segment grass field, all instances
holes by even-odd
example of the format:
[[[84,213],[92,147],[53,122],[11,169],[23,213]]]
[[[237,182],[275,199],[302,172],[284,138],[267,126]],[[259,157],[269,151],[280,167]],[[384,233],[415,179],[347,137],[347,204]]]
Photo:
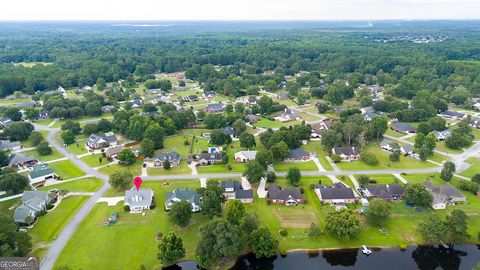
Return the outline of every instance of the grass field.
[[[308,152],[314,152],[316,153],[320,163],[325,170],[329,171],[333,171],[333,168],[329,161],[326,159],[327,154],[323,147],[321,143],[321,141],[311,141],[307,144],[302,146],[303,149]]]
[[[5,105],[12,105],[28,102],[33,101],[30,99],[15,99],[9,100],[1,99],[0,102],[0,104]]]
[[[85,175],[85,172],[83,171],[75,165],[72,161],[68,160],[63,160],[65,161],[61,161],[50,163],[49,165],[52,170],[59,176],[63,179],[68,179],[77,177]]]
[[[403,134],[393,131],[392,129],[388,128],[386,133],[384,134],[399,138],[400,137],[402,137],[406,135],[407,134]]]
[[[262,118],[262,119],[253,125],[253,126],[263,128],[279,128],[285,126],[285,127],[292,126],[300,124],[300,122],[299,121],[295,121],[285,122],[284,123],[277,121],[272,121],[268,119],[264,118]]]
[[[475,174],[480,173],[480,159],[475,157],[470,157],[466,162],[470,163],[471,165],[468,169],[460,173],[460,175],[470,178],[474,176]]]
[[[34,122],[35,124],[47,126],[52,122],[55,120],[51,118],[49,119],[45,119],[39,120]]]
[[[402,184],[402,182],[397,178],[393,175],[388,175],[367,175],[371,178],[369,179],[373,179],[377,181],[377,184]],[[355,175],[355,178],[357,181],[358,182],[359,175]]]
[[[76,155],[80,155],[83,154],[88,153],[88,151],[85,147],[85,142],[83,141],[77,141],[77,142],[67,146],[68,151]]]
[[[163,153],[176,151],[180,154],[182,158],[186,158],[189,156],[191,147],[192,137],[193,136],[187,135],[177,135],[179,136],[168,137],[164,139],[164,148],[158,151],[158,153]],[[185,145],[185,141],[189,141],[189,145]]]
[[[18,199],[8,200],[9,201],[0,202],[0,212],[5,214],[9,216],[13,216],[14,211],[17,206],[21,203],[19,197]]]
[[[296,167],[302,171],[318,171],[318,168],[314,162],[314,161],[309,160],[311,161],[303,162],[280,162],[274,163],[274,167],[275,171],[287,171],[292,167]]]
[[[81,158],[81,160],[91,167],[96,167],[104,165],[109,163],[109,161],[105,158],[104,158],[102,154],[91,154]],[[101,157],[101,161],[100,163],[100,159]]]
[[[99,116],[84,116],[79,118],[73,119],[71,119],[77,122],[82,122],[92,120],[108,119],[113,117],[112,113],[106,113]],[[61,126],[66,120],[60,120],[51,126],[53,128],[60,128]]]
[[[383,151],[377,143],[372,143],[366,146],[365,146],[362,152],[367,152],[373,154],[378,158],[379,164],[374,166],[369,165],[360,160],[352,162],[343,162],[337,163],[338,167],[343,170],[368,170],[391,169],[407,169],[430,168],[434,167],[438,165],[425,161],[426,162],[407,157],[402,156],[399,162],[394,162],[390,161],[389,156],[390,152]]]
[[[99,172],[109,175],[113,173],[113,172],[117,170],[126,169],[133,173],[135,175],[141,175],[141,167],[143,163],[142,161],[137,160],[136,163],[133,164],[129,166],[126,166],[117,164],[109,165],[105,167],[99,169]]]
[[[39,188],[38,190],[50,190],[55,189],[72,191],[79,192],[92,192],[96,191],[102,186],[103,182],[103,181],[97,178],[89,177],[85,178],[58,184]]]
[[[74,215],[89,198],[88,196],[71,196],[62,200],[57,208],[43,216],[41,216],[33,228],[28,230],[34,244],[32,252],[34,256],[42,257],[46,254],[47,250],[46,246],[48,246],[50,242],[54,240]]]
[[[65,157],[60,153],[53,147],[51,147],[52,151],[52,153],[48,155],[43,156],[39,154],[37,150],[35,149],[23,152],[23,154],[27,155],[28,156],[34,156],[37,160],[42,161],[49,161],[59,159]]]
[[[163,175],[182,174],[191,174],[191,170],[188,166],[187,162],[186,161],[182,161],[179,166],[170,168],[169,170],[165,170],[163,167],[147,168],[147,171],[148,175],[155,175],[153,176],[159,175]]]

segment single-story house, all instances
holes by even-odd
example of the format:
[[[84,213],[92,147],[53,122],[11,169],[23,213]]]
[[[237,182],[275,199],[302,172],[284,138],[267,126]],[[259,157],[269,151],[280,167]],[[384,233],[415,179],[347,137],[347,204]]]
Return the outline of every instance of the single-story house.
[[[14,153],[9,157],[8,161],[8,165],[12,167],[21,167],[25,166],[30,167],[36,164],[37,163],[37,159],[35,157],[31,156],[27,156],[22,153]]]
[[[181,157],[179,153],[175,152],[169,152],[167,153],[161,153],[158,155],[157,156],[154,161],[154,166],[157,167],[163,166],[164,164],[167,160],[170,162],[170,166],[173,167],[175,167],[179,165],[181,160]]]
[[[311,159],[312,153],[306,152],[304,149],[300,148],[295,148],[297,149],[293,149],[289,150],[289,155],[283,160],[286,162],[298,162],[307,161]]]
[[[251,189],[247,190],[244,189],[239,181],[230,180],[226,180],[221,182],[220,185],[224,190],[223,195],[228,199],[235,199],[239,200],[243,203],[252,203],[253,201],[253,192]]]
[[[107,158],[112,158],[117,156],[124,148],[123,146],[114,146],[116,147],[108,148],[109,149],[105,150],[105,154]]]
[[[453,111],[448,110],[438,114],[440,116],[444,118],[457,120],[458,119],[463,119],[467,117],[467,115],[465,114],[454,111]]]
[[[121,89],[117,86],[107,86],[103,88],[104,93],[105,92],[109,92],[119,90]]]
[[[137,190],[135,187],[125,192],[124,202],[124,206],[129,206],[130,210],[130,212],[141,212],[141,211],[150,209],[151,206],[154,199],[154,194],[153,190],[148,188],[147,189],[143,189],[141,188]]]
[[[40,119],[48,119],[50,118],[50,114],[49,111],[43,110],[39,112],[37,118]]]
[[[51,201],[48,191],[24,191],[21,200],[21,205],[15,209],[14,215],[13,217],[15,222],[20,223],[26,223],[26,219],[29,217],[36,218],[42,211],[46,211],[47,206]]]
[[[223,113],[224,111],[224,104],[220,103],[210,103],[205,106],[205,111],[209,113]]]
[[[401,146],[397,143],[392,142],[392,141],[387,139],[383,139],[381,143],[380,142],[380,147],[384,150],[389,151],[393,151],[396,146],[398,146],[399,149],[400,147]]]
[[[48,164],[44,163],[40,164],[35,164],[32,168],[28,173],[29,180],[31,185],[36,185],[36,184],[44,182],[49,179],[56,177],[56,175],[53,171],[49,166]]]
[[[375,93],[379,93],[384,91],[384,87],[382,87],[378,85],[371,85],[367,87],[371,90],[371,91]]]
[[[293,205],[297,205],[301,203],[304,203],[305,201],[301,193],[298,189],[282,189],[277,185],[273,184],[275,185],[270,185],[268,188],[268,200],[272,203],[276,204]]]
[[[235,162],[239,163],[244,162],[251,161],[255,160],[257,151],[240,151],[234,154],[234,156]]]
[[[207,91],[203,93],[203,97],[208,100],[213,98],[215,96],[215,92],[211,91]]]
[[[224,134],[229,136],[233,139],[235,136],[235,132],[233,128],[234,127],[226,127],[218,129],[224,133]]]
[[[92,90],[92,87],[87,85],[86,84],[83,88],[76,90],[80,93],[84,93]]]
[[[480,128],[480,120],[471,120],[469,123],[470,127],[479,128]]]
[[[379,184],[377,185],[371,185],[367,186],[365,192],[365,196],[368,198],[376,198],[381,199],[385,201],[397,201],[403,199],[404,189],[401,185],[395,184]]]
[[[357,147],[333,147],[331,151],[333,155],[334,154],[335,154],[339,156],[345,161],[354,161],[360,159],[360,149]]]
[[[373,112],[367,112],[363,114],[365,122],[366,121],[371,121],[375,118],[381,115],[378,114]]]
[[[445,140],[451,136],[451,130],[446,129],[448,130],[438,131],[432,131],[432,132],[438,142],[439,141]]]
[[[18,105],[19,109],[24,110],[22,109],[37,107],[37,106],[41,106],[40,102],[36,101],[29,101],[31,102],[27,102],[21,103]]]
[[[312,130],[311,137],[316,138],[320,138],[322,133],[328,130],[334,121],[333,119],[327,118],[321,121],[322,122],[316,123],[311,125]]]
[[[7,127],[13,123],[13,121],[9,118],[4,118],[0,120],[0,129],[2,129]]]
[[[477,102],[472,105],[473,109],[478,110],[480,110],[480,102]]]
[[[223,153],[201,153],[198,158],[198,165],[206,165],[215,164],[223,162]]]
[[[16,141],[13,142],[9,140],[0,140],[0,149],[4,151],[12,151],[21,149],[23,147],[20,142]]]
[[[190,95],[186,96],[182,99],[188,102],[191,102],[198,101],[198,96],[196,95]]]
[[[466,198],[463,194],[450,184],[448,182],[444,185],[436,187],[432,182],[429,181],[424,183],[424,185],[433,196],[432,208],[436,210],[441,209],[446,209],[446,205],[453,205],[459,202],[465,202]]]
[[[294,113],[291,109],[287,108],[285,108],[285,110],[278,116],[274,117],[275,120],[282,122],[286,122],[291,121],[298,120],[300,119],[300,115],[298,113]]]
[[[391,129],[395,131],[396,132],[404,134],[415,133],[416,133],[416,129],[412,126],[406,123],[399,122],[395,122],[391,124]]]
[[[200,196],[196,190],[191,190],[188,188],[176,188],[176,189],[168,193],[164,204],[165,210],[170,210],[172,205],[177,202],[183,201],[187,201],[191,203],[192,207],[192,212],[197,212],[201,210]]]
[[[101,107],[103,113],[110,113],[114,107],[113,105],[105,105]]]
[[[259,121],[260,120],[260,116],[255,115],[251,114],[248,114],[246,117],[249,123],[253,124]]]
[[[280,93],[275,95],[275,96],[277,99],[284,100],[289,99],[289,94],[287,92],[284,92]]]
[[[105,148],[111,146],[115,146],[117,143],[117,138],[111,131],[110,133],[100,134],[92,134],[88,137],[86,141],[86,145],[90,148],[94,149],[98,149]]]
[[[130,101],[130,105],[131,109],[136,109],[141,108],[143,103],[142,100],[138,99],[133,100],[131,103]]]
[[[189,88],[186,86],[172,86],[172,90],[177,91],[187,91]]]
[[[248,96],[246,97],[241,97],[236,100],[237,102],[242,103],[248,105],[253,105],[257,104],[257,100],[256,97],[252,96]]]
[[[408,144],[403,144],[405,145],[401,145],[400,149],[400,153],[405,156],[409,156],[413,154],[414,153],[414,149],[412,145]]]
[[[356,197],[352,188],[348,187],[341,183],[337,183],[332,186],[322,185],[317,184],[314,188],[316,194],[322,204],[334,204],[332,205],[354,203],[358,201],[358,198]]]

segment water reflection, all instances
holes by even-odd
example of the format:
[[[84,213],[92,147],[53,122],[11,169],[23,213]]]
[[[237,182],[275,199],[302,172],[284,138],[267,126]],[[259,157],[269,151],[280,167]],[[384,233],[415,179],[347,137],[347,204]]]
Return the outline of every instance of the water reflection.
[[[232,269],[235,270],[303,270],[334,269],[353,269],[368,270],[377,269],[400,270],[409,269],[432,270],[438,269],[451,270],[470,270],[476,266],[480,261],[480,245],[457,245],[452,248],[448,248],[433,246],[411,246],[406,249],[394,248],[374,249],[374,253],[368,257],[363,255],[359,249],[352,249],[325,251],[317,252],[313,251],[307,252],[296,252],[290,253],[286,256],[275,256],[271,258],[262,258],[258,259],[252,254],[248,254],[240,257]],[[166,268],[169,270],[194,270],[198,269],[194,261],[188,261]]]

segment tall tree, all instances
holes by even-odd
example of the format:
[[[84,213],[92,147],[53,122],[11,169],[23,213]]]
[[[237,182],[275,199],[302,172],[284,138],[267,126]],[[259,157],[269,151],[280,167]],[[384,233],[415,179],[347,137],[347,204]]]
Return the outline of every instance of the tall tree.
[[[297,186],[299,185],[301,178],[301,174],[300,170],[296,167],[290,167],[287,173],[286,177],[292,185]]]
[[[347,209],[343,209],[339,211],[332,211],[328,213],[325,219],[325,227],[326,231],[336,238],[343,240],[349,240],[355,238],[360,232],[360,225],[358,217],[353,210]]]
[[[467,216],[464,211],[456,209],[446,216],[445,227],[446,233],[446,237],[449,243],[454,243],[467,240],[470,236],[468,233],[468,229]]]
[[[245,166],[245,171],[244,169],[243,175],[247,178],[249,182],[254,183],[259,182],[261,178],[265,176],[266,168],[261,165],[256,161],[249,161]]]
[[[417,226],[417,229],[425,240],[429,243],[441,241],[444,237],[445,233],[445,228],[444,224],[436,214],[431,213],[427,215],[424,219],[419,222]]]
[[[454,162],[448,161],[444,163],[442,170],[440,174],[440,178],[445,181],[450,181],[452,178],[456,170]]]
[[[382,200],[378,199],[373,199],[369,204],[368,208],[365,214],[367,221],[371,224],[375,226],[382,227],[388,219],[390,217],[392,210],[392,206],[388,203]]]
[[[169,213],[169,217],[172,222],[173,223],[179,225],[180,227],[184,227],[188,225],[190,221],[191,217],[192,206],[191,203],[185,200],[182,200],[182,201],[174,203],[171,207]]]
[[[213,179],[208,179],[206,187],[203,192],[202,201],[202,206],[203,213],[212,218],[212,217],[220,215],[222,212],[222,205],[226,200],[223,194],[223,188],[219,185],[217,181]]]
[[[225,217],[231,224],[235,225],[239,225],[241,220],[245,215],[245,208],[242,202],[238,200],[228,200],[226,207]]]
[[[123,170],[117,170],[112,173],[109,177],[109,182],[112,186],[113,187],[118,190],[125,190],[132,186],[133,176],[133,175],[130,171],[122,169]]]
[[[258,229],[254,230],[251,234],[249,243],[252,248],[254,253],[257,258],[266,257],[271,257],[276,255],[278,247],[278,242],[273,236],[268,228],[264,226],[260,226]]]
[[[185,256],[185,250],[183,246],[183,240],[175,232],[171,232],[167,235],[163,236],[160,243],[158,247],[159,250],[158,257],[162,263],[166,265],[174,263]]]

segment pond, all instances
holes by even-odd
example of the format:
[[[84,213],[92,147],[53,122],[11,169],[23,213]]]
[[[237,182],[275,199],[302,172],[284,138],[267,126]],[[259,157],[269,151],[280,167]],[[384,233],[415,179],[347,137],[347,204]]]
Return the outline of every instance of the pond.
[[[449,270],[466,269],[470,270],[480,262],[480,245],[456,245],[452,248],[446,248],[439,246],[411,246],[406,249],[394,248],[385,248],[373,249],[373,254],[369,256],[365,256],[360,249],[351,249],[333,250],[313,252],[292,252],[284,256],[279,255],[269,258],[256,259],[253,254],[249,254],[239,257],[235,265],[230,269],[237,270],[248,270],[253,269],[262,270],[266,269],[285,270],[296,269],[300,270],[321,269],[383,269],[393,270],[418,269],[425,270],[444,269]],[[169,270],[180,269],[189,270],[198,269],[194,261],[186,261],[167,268]]]

